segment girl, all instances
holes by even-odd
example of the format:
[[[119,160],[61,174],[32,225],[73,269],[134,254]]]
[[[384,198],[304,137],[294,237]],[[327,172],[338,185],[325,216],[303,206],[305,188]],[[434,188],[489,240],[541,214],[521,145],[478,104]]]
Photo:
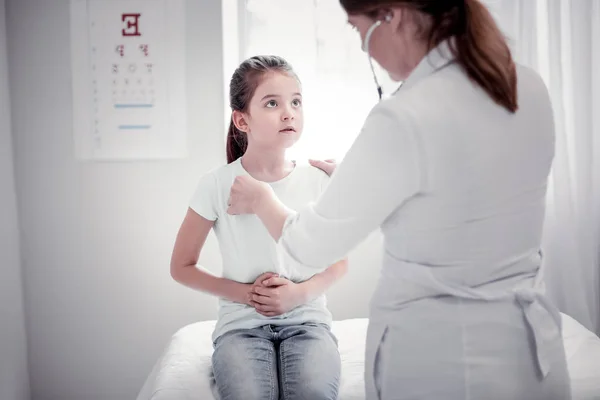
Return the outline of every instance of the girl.
[[[274,241],[255,216],[232,216],[227,214],[229,192],[236,175],[247,175],[267,183],[288,208],[297,209],[316,199],[326,183],[327,175],[316,168],[296,166],[294,162],[286,160],[284,152],[300,138],[303,126],[302,96],[299,80],[285,60],[275,56],[257,56],[244,61],[234,73],[230,83],[230,101],[232,117],[227,139],[227,164],[210,172],[201,178],[177,237],[172,256],[171,273],[174,279],[184,285],[220,297],[218,321],[213,335],[214,346],[213,363],[215,396],[222,400],[337,399],[341,365],[336,339],[330,331],[332,317],[326,306],[324,291],[347,271],[347,262],[343,259],[317,275],[300,264],[287,265],[280,262]],[[223,260],[223,277],[216,277],[196,267],[200,252],[211,227],[217,236]]]

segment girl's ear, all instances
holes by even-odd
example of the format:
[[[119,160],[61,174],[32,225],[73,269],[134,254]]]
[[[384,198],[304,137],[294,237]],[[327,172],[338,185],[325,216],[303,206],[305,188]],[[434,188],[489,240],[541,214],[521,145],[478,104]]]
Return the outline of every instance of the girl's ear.
[[[234,110],[232,114],[232,120],[234,124],[237,129],[243,132],[248,133],[248,128],[247,117],[242,112],[235,110]]]

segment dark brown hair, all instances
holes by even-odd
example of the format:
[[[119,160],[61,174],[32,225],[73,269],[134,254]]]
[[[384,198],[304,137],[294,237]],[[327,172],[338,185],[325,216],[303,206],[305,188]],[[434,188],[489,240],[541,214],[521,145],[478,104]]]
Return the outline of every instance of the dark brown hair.
[[[396,6],[403,6],[430,16],[433,23],[430,30],[426,33],[426,39],[430,50],[446,39],[455,38],[450,43],[452,52],[456,60],[462,67],[471,80],[478,84],[494,101],[514,113],[518,108],[516,82],[516,69],[506,40],[489,11],[479,0],[340,0],[341,5],[349,15],[363,14],[373,18],[380,18],[383,10]]]
[[[271,55],[255,56],[244,61],[235,71],[230,82],[229,96],[230,106],[233,111],[247,112],[248,107],[256,89],[266,73],[274,71],[290,74],[297,78],[290,64],[284,59],[280,57]],[[248,143],[246,134],[238,129],[233,122],[233,117],[230,122],[227,138],[226,148],[227,162],[231,163],[241,157],[246,151]]]

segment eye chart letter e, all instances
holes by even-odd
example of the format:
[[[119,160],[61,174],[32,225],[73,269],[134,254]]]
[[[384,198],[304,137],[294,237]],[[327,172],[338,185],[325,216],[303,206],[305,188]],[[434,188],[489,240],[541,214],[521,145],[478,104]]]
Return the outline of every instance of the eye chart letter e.
[[[184,0],[126,0],[118,1],[96,0],[71,0],[71,35],[73,78],[73,128],[76,157],[81,160],[142,160],[183,158],[187,156],[186,139],[185,73]]]

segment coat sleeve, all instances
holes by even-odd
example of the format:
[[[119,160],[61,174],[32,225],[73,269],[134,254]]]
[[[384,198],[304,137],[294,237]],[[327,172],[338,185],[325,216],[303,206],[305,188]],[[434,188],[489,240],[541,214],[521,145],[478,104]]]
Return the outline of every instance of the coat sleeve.
[[[329,184],[316,203],[312,203],[287,218],[277,247],[281,261],[322,269],[343,258],[373,231],[379,227],[388,216],[421,190],[424,174],[422,147],[408,114],[404,115],[382,107],[376,107],[368,117],[359,135],[344,159],[339,165]]]

